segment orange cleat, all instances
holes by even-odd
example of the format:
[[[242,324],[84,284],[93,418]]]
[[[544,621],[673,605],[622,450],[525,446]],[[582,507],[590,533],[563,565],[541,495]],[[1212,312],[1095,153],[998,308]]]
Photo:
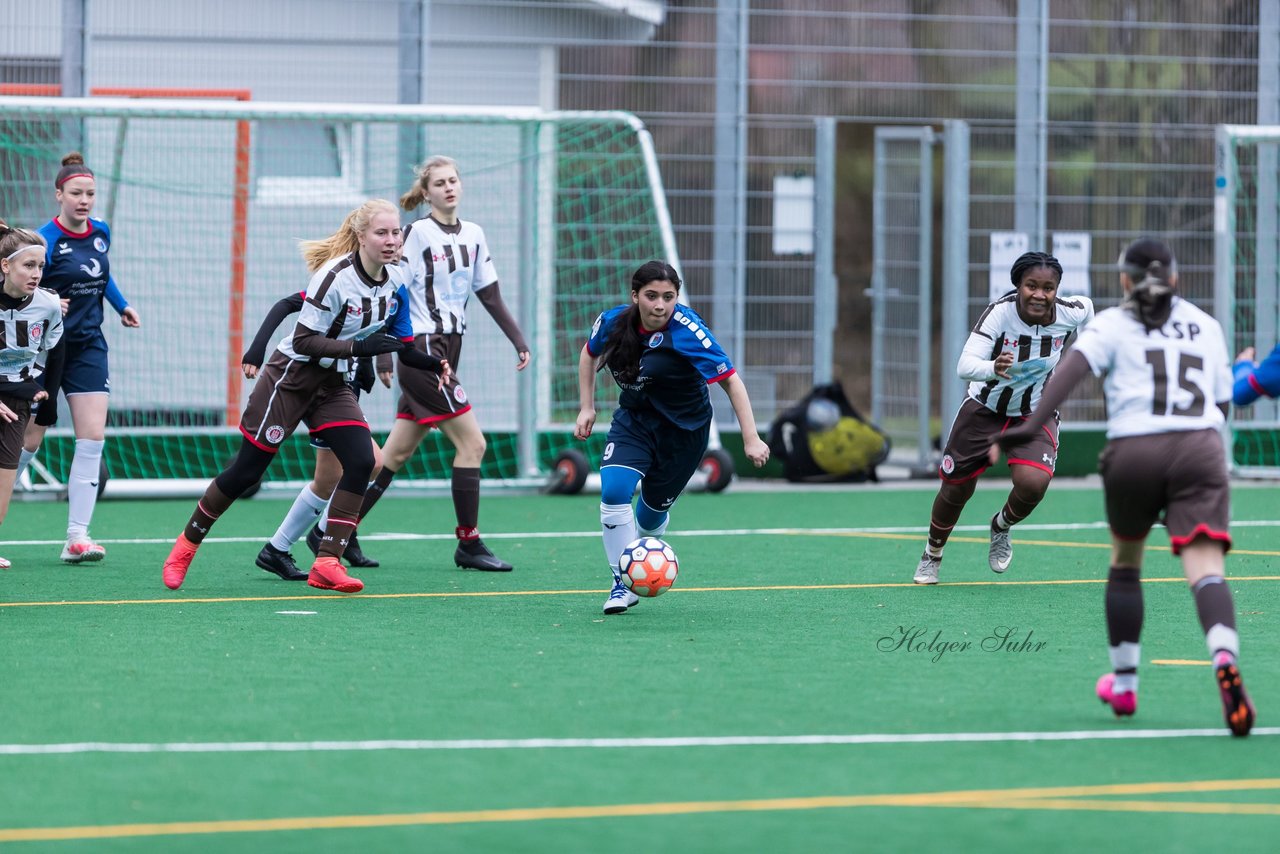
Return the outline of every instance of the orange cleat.
[[[1228,654],[1220,654],[1215,660],[1215,678],[1218,684],[1224,709],[1224,715],[1227,725],[1233,736],[1242,737],[1247,736],[1252,728],[1256,718],[1256,711],[1244,687],[1238,666],[1233,658]]]
[[[308,584],[313,587],[324,590],[331,590],[344,593],[356,593],[362,591],[364,586],[361,580],[348,575],[338,558],[326,555],[318,557],[312,565],[308,579]]]
[[[164,564],[162,576],[165,586],[174,591],[181,587],[191,563],[195,556],[199,546],[190,542],[184,535],[180,535]]]

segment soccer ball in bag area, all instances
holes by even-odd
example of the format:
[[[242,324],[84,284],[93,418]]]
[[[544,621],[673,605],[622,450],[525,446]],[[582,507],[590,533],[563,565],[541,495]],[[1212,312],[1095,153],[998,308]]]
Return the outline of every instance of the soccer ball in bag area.
[[[625,586],[639,597],[655,597],[667,591],[675,581],[678,571],[678,563],[675,553],[669,544],[655,537],[643,537],[628,544],[621,553],[619,566]]]

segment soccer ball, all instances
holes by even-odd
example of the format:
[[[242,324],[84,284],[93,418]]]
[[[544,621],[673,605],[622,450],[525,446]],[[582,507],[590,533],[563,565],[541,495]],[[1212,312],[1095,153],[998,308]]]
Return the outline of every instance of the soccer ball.
[[[619,566],[625,586],[640,597],[655,597],[663,593],[673,585],[678,572],[678,561],[672,548],[666,542],[654,537],[643,537],[628,544],[621,553]]]

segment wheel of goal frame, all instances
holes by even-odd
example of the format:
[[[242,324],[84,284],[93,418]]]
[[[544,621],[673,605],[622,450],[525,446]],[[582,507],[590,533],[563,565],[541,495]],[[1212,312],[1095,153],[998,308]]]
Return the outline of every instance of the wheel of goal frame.
[[[556,458],[553,464],[546,489],[547,493],[572,495],[581,492],[586,482],[589,471],[589,463],[585,455],[576,449],[565,449]]]

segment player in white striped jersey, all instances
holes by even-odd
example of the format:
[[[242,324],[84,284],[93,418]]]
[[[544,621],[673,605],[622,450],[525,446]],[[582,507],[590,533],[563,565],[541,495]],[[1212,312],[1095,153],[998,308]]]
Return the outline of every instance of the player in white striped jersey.
[[[404,300],[401,275],[396,263],[402,242],[398,212],[390,202],[373,199],[350,213],[337,232],[324,240],[304,242],[303,253],[313,273],[295,329],[283,339],[262,372],[241,418],[242,445],[233,462],[211,482],[164,564],[162,580],[171,590],[181,587],[194,555],[215,522],[246,490],[260,480],[281,445],[299,423],[306,422],[312,434],[321,436],[342,464],[342,475],[331,497],[329,526],[307,580],[312,587],[343,592],[359,592],[363,582],[347,575],[339,560],[360,518],[359,509],[374,461],[370,431],[346,376],[351,358],[398,352],[403,363],[438,372],[444,382],[450,369],[444,361],[413,349],[411,329],[405,312],[396,309]]]
[[[466,305],[474,293],[516,349],[518,371],[529,366],[531,355],[521,331],[504,303],[483,229],[458,217],[463,186],[454,159],[436,155],[420,165],[414,185],[399,199],[402,209],[411,211],[426,203],[431,213],[407,227],[402,262],[412,277],[408,290],[416,346],[447,360],[457,371],[466,325]],[[453,557],[457,566],[485,571],[511,571],[512,565],[496,556],[481,539],[478,526],[481,465],[487,445],[466,393],[455,375],[441,386],[436,375],[402,367],[399,371],[401,392],[396,421],[383,448],[383,467],[366,493],[362,516],[368,513],[432,427],[439,428],[455,448],[451,480],[458,544]]]
[[[31,414],[32,403],[47,398],[47,394],[35,381],[45,367],[45,360],[63,335],[63,318],[60,300],[54,293],[39,288],[46,262],[46,242],[37,232],[11,227],[0,220],[0,383],[0,523],[5,519],[18,472],[24,433]],[[9,568],[10,562],[0,557],[0,568]]]
[[[1247,736],[1257,715],[1241,680],[1238,664],[1239,644],[1232,595],[1225,581],[1225,553],[1230,547],[1229,481],[1221,429],[1232,398],[1233,379],[1224,335],[1217,321],[1176,294],[1177,274],[1172,252],[1160,242],[1146,237],[1130,245],[1120,259],[1121,283],[1127,297],[1121,306],[1102,312],[1083,332],[1026,423],[999,437],[998,446],[1013,445],[1041,427],[1087,373],[1103,376],[1108,416],[1107,445],[1100,459],[1113,546],[1105,599],[1112,671],[1099,678],[1095,694],[1120,717],[1136,712],[1143,606],[1140,573],[1146,540],[1154,523],[1164,522],[1174,554],[1180,556],[1211,656],[1228,727],[1235,736]]]
[[[981,474],[988,466],[988,450],[995,437],[1032,411],[1069,338],[1095,315],[1091,300],[1082,296],[1063,298],[1056,295],[1063,271],[1057,259],[1045,253],[1028,251],[1015,261],[1010,274],[1014,290],[987,306],[968,338],[956,367],[959,377],[970,381],[968,395],[954,419],[939,469],[941,485],[933,503],[927,543],[913,579],[918,584],[936,584],[944,547]],[[1052,478],[1057,455],[1058,427],[1056,418],[1043,430],[1009,453],[1012,486],[1004,505],[990,523],[989,567],[1002,574],[1012,562],[1010,527],[1028,517],[1041,501]]]

